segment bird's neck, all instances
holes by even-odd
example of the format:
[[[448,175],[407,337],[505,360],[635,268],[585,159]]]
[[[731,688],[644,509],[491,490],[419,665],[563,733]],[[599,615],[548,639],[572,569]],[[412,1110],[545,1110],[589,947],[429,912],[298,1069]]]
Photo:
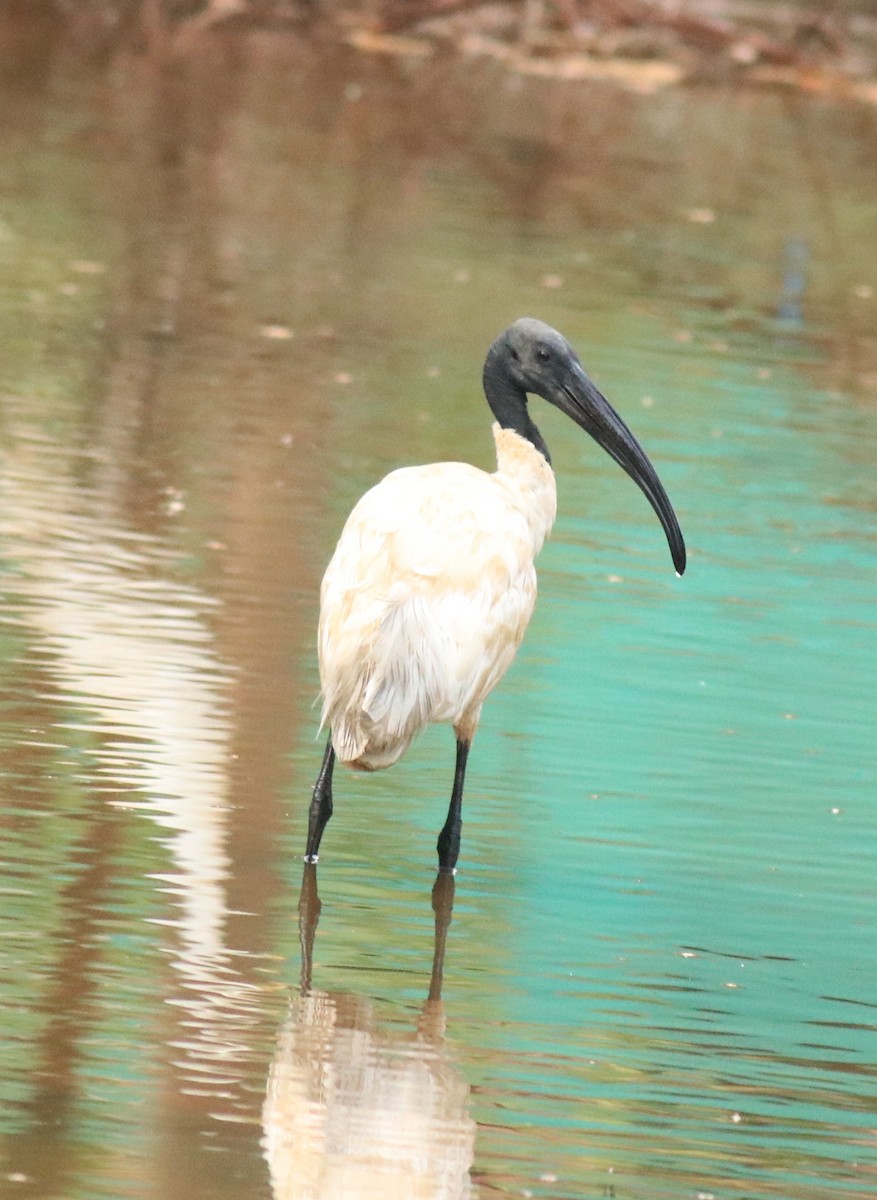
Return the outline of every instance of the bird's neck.
[[[530,531],[533,556],[538,553],[555,520],[557,505],[556,483],[553,471],[546,458],[530,439],[514,430],[503,427],[498,421],[493,427],[497,458],[497,471],[494,478],[504,490],[512,504],[523,516]]]
[[[484,369],[483,386],[488,403],[495,418],[502,428],[511,430],[527,440],[544,458],[547,463],[551,462],[549,451],[537,427],[530,417],[526,393],[489,353]]]

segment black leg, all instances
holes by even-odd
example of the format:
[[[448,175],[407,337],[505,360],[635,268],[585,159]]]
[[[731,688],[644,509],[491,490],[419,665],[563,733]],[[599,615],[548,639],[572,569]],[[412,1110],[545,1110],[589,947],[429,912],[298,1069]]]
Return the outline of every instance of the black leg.
[[[315,864],[318,860],[319,846],[324,829],[333,812],[332,789],[332,777],[335,759],[335,754],[330,736],[327,744],[319,774],[314,787],[309,812],[309,823],[305,862]]]
[[[454,873],[459,853],[462,823],[461,812],[466,765],[470,743],[458,738],[457,745],[455,774],[451,799],[445,824],[438,838],[437,847],[440,873]]]

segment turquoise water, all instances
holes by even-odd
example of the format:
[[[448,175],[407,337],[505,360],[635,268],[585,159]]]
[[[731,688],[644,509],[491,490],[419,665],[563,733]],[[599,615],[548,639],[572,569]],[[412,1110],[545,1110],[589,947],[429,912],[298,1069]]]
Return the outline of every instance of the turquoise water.
[[[254,36],[166,77],[123,57],[95,74],[59,61],[36,92],[7,97],[12,129],[0,168],[3,331],[0,534],[2,715],[0,1152],[3,1193],[26,1198],[484,1196],[663,1198],[862,1198],[875,1194],[875,620],[877,476],[873,112],[776,93],[668,92],[642,98],[610,87],[516,80],[489,67],[332,56]],[[319,578],[350,505],[387,470],[403,463],[458,457],[490,468],[489,417],[478,389],[483,350],[500,327],[525,312],[560,326],[651,453],[677,509],[691,552],[686,577],[675,578],[660,528],[639,492],[581,432],[542,405],[537,416],[557,469],[560,517],[539,561],[540,601],[517,662],[487,705],[470,761],[461,858],[439,997],[430,888],[454,762],[450,730],[431,729],[390,773],[336,778],[336,813],[324,838],[309,988],[303,989],[298,903],[307,805],[318,762],[315,639]]]

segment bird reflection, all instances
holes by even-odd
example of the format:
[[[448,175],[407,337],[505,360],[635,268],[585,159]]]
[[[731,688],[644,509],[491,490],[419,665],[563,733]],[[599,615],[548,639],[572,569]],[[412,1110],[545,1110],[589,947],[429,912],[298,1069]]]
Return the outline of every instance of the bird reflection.
[[[475,1123],[468,1114],[469,1089],[453,1062],[444,1041],[445,1018],[441,991],[445,944],[453,909],[454,877],[440,873],[432,891],[435,920],[435,944],[430,987],[413,1032],[403,1032],[381,1021],[371,1000],[363,996],[321,990],[312,986],[313,944],[321,907],[315,865],[305,864],[299,906],[302,965],[301,987],[282,1030],[269,1076],[263,1115],[264,1145],[275,1200],[460,1200],[474,1195],[469,1171],[474,1153]]]

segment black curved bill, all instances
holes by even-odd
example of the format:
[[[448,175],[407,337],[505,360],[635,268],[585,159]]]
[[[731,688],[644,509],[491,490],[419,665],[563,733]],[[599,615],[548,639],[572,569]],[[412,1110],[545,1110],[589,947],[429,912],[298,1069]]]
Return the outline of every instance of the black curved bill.
[[[561,386],[552,398],[553,402],[591,436],[612,457],[643,491],[661,522],[666,535],[675,568],[679,575],[683,574],[686,564],[686,549],[681,529],[670,501],[650,460],[626,424],[581,368],[577,368]]]

